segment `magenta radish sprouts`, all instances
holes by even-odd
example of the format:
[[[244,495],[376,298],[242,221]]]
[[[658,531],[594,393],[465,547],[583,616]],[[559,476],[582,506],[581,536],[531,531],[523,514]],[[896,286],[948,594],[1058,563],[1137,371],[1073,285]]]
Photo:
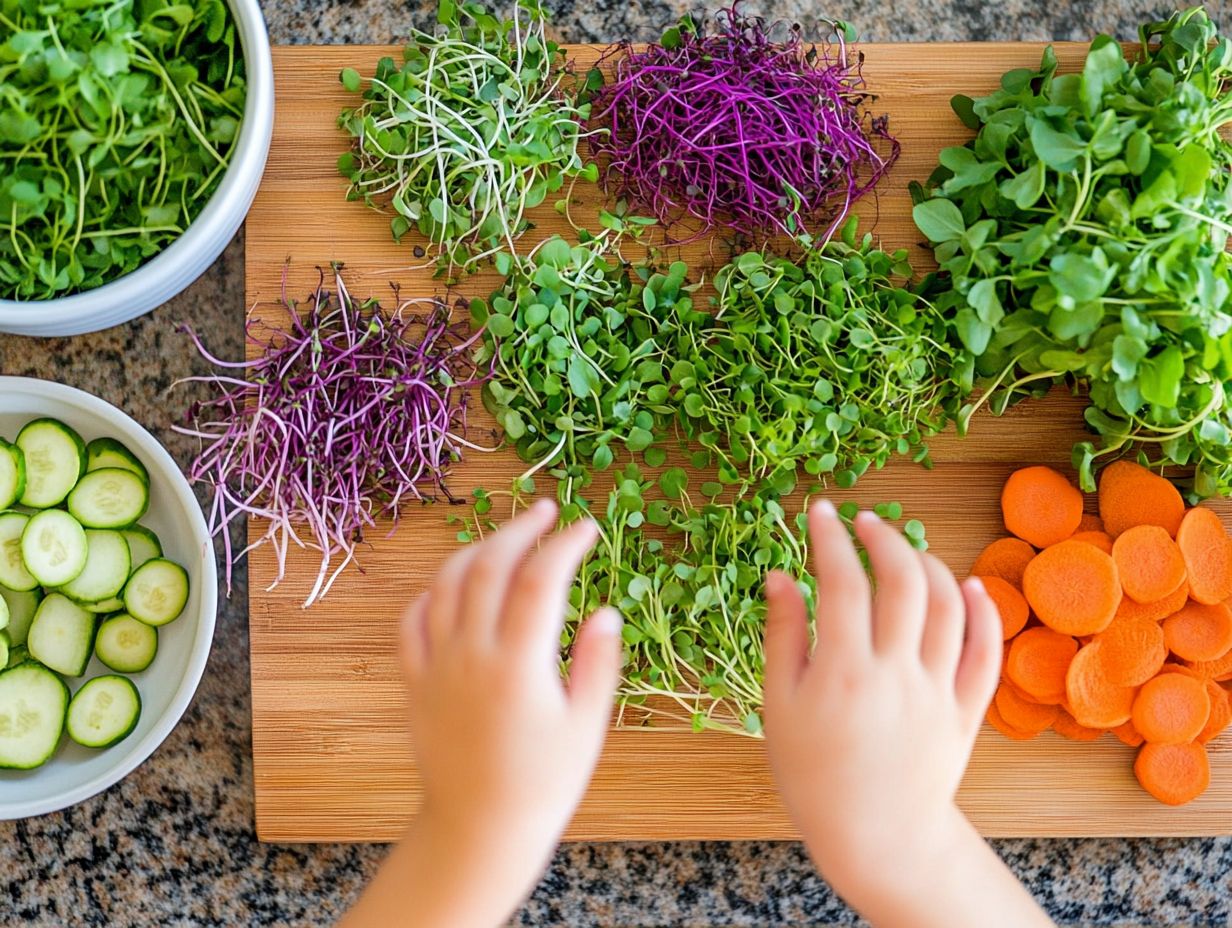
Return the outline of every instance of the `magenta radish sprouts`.
[[[705,31],[687,17],[656,43],[641,47],[621,42],[603,56],[612,65],[609,80],[593,94],[592,128],[608,130],[592,137],[590,144],[600,164],[603,186],[609,194],[626,199],[633,211],[652,215],[667,227],[678,223],[675,239],[692,240],[723,228],[756,240],[787,232],[806,243],[817,237],[827,238],[840,226],[850,206],[873,187],[896,160],[900,145],[888,132],[887,118],[870,115],[858,54],[848,47],[844,24],[836,23],[834,41],[820,46],[804,44],[797,25],[787,30],[783,41],[774,41],[775,25],[741,14],[737,4],[719,14],[717,30]]]
[[[465,449],[485,450],[465,439],[469,387],[482,383],[488,373],[477,366],[472,349],[480,335],[464,324],[451,324],[449,307],[438,299],[400,302],[393,314],[384,314],[375,302],[355,303],[335,267],[335,290],[326,289],[324,275],[304,307],[287,298],[284,278],[282,301],[287,313],[287,326],[275,330],[251,320],[246,330],[258,356],[246,362],[226,362],[208,352],[197,333],[185,327],[203,357],[228,372],[186,379],[207,383],[216,391],[212,398],[193,403],[179,432],[199,439],[201,446],[187,476],[212,488],[208,522],[212,534],[223,535],[228,589],[233,561],[263,543],[273,544],[279,568],[272,587],[285,578],[287,550],[292,543],[320,552],[320,569],[304,607],[322,598],[354,557],[366,531],[384,517],[396,522],[408,501],[458,500],[448,490],[446,476]],[[242,515],[267,521],[265,533],[233,557],[227,526]]]

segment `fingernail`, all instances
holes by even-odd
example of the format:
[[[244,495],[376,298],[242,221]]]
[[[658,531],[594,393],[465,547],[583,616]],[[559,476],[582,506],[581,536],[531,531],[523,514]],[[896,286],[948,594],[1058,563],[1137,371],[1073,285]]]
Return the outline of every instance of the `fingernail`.
[[[987,591],[981,579],[977,577],[970,577],[965,580],[963,584],[968,590],[975,594],[987,596]]]
[[[537,515],[545,515],[549,512],[555,510],[556,505],[551,499],[543,498],[534,502],[529,510]]]
[[[832,502],[827,499],[823,498],[813,503],[813,513],[818,517],[833,518],[837,516],[837,512]]]
[[[613,607],[602,607],[592,617],[590,622],[593,627],[593,633],[609,636],[616,636],[620,634],[623,623],[622,615]]]
[[[855,521],[870,524],[876,524],[882,521],[876,513],[870,510],[863,510],[857,513]]]

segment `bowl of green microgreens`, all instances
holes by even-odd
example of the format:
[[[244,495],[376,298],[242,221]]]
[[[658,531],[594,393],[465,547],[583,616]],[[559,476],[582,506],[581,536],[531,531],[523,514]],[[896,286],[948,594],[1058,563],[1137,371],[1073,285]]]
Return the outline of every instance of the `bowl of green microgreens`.
[[[273,77],[268,36],[258,0],[80,0],[48,6],[26,0],[0,0],[0,332],[44,336],[78,334],[107,328],[149,312],[186,288],[216,259],[243,221],[264,171],[273,125]]]

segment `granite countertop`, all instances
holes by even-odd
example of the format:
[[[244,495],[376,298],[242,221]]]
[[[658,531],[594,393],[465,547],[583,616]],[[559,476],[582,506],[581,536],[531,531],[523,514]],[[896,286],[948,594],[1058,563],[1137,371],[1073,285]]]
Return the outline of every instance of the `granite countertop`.
[[[147,926],[331,925],[370,878],[385,850],[374,846],[286,846],[259,844],[254,833],[246,592],[242,570],[233,594],[222,606],[210,665],[184,721],[147,763],[110,791],[60,814],[0,826],[0,926]],[[847,925],[859,922],[815,874],[800,846],[791,843],[566,845],[515,924],[528,925]],[[244,276],[242,232],[209,271],[182,295],[143,319],[96,335],[40,341],[0,335],[0,372],[55,379],[85,389],[121,406],[160,437],[183,464],[192,449],[166,426],[191,396],[188,387],[169,391],[174,380],[204,370],[175,324],[186,321],[200,328],[223,357],[241,356]],[[1232,838],[1190,840],[1000,840],[994,846],[1058,922],[1067,926],[1232,926]],[[1084,39],[1097,30],[1132,39],[1138,24],[1162,13],[1169,4],[1134,0],[1010,0],[1004,3],[916,0],[891,3],[851,0],[828,8],[801,0],[783,0],[774,7],[750,0],[748,6],[811,24],[823,11],[843,16],[871,40],[959,40]],[[272,35],[276,43],[375,43],[401,40],[410,25],[431,22],[430,4],[376,0],[263,0]],[[688,7],[679,0],[594,0],[574,7],[565,0],[547,0],[558,36],[567,41],[606,42],[626,35],[647,40]],[[1232,27],[1232,2],[1207,4],[1215,18]]]

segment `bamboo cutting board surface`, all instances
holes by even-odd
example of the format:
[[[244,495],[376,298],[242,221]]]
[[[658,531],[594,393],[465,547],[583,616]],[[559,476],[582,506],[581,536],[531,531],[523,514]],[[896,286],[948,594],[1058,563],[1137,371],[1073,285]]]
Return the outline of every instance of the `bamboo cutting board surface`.
[[[410,509],[395,536],[376,539],[362,557],[363,573],[349,571],[319,606],[299,608],[317,571],[314,557],[302,551],[290,557],[287,581],[266,592],[277,566],[268,547],[253,554],[249,563],[255,780],[258,836],[267,841],[386,841],[398,838],[418,807],[419,786],[409,747],[393,637],[397,616],[457,544],[444,506]],[[388,299],[391,280],[407,295],[431,295],[436,289],[428,271],[407,269],[416,263],[408,243],[392,243],[387,219],[344,199],[345,184],[333,165],[348,143],[334,125],[339,109],[352,102],[336,80],[343,66],[370,74],[378,59],[399,49],[370,47],[297,47],[274,49],[278,106],[268,168],[247,222],[247,299],[257,315],[276,321],[281,278],[288,259],[290,294],[303,297],[316,282],[316,267],[343,260],[352,295]],[[1232,738],[1226,735],[1211,745],[1213,783],[1202,799],[1179,809],[1164,807],[1139,790],[1131,772],[1133,752],[1110,737],[1079,745],[1048,733],[1031,742],[1016,744],[985,728],[959,794],[961,805],[986,836],[1204,835],[1232,832]],[[769,778],[762,743],[741,737],[640,730],[613,731],[590,789],[566,836],[576,840],[703,839],[788,839],[796,836]],[[999,490],[1009,472],[1022,463],[1046,463],[1068,470],[1069,447],[1081,434],[1081,401],[1056,394],[996,418],[980,416],[963,442],[948,434],[932,443],[937,467],[929,473],[903,460],[864,477],[854,492],[834,494],[867,504],[895,498],[926,524],[933,552],[964,573],[981,547],[999,534]],[[918,267],[929,263],[910,220],[909,180],[928,177],[940,148],[967,137],[947,104],[953,93],[987,93],[1009,67],[1037,67],[1042,44],[865,45],[865,74],[903,147],[901,161],[859,212],[887,246],[911,246]],[[503,489],[523,468],[511,452],[474,456],[452,476],[453,492],[466,496],[475,485]],[[479,274],[457,290],[465,296],[488,294],[494,278]],[[1062,43],[1056,47],[1064,69],[1081,62],[1085,47]],[[722,252],[698,245],[685,252],[692,265],[721,260]],[[564,231],[563,222],[549,208],[541,213],[543,232]],[[583,47],[576,56],[587,65],[597,52]],[[472,437],[491,424],[480,411]]]

